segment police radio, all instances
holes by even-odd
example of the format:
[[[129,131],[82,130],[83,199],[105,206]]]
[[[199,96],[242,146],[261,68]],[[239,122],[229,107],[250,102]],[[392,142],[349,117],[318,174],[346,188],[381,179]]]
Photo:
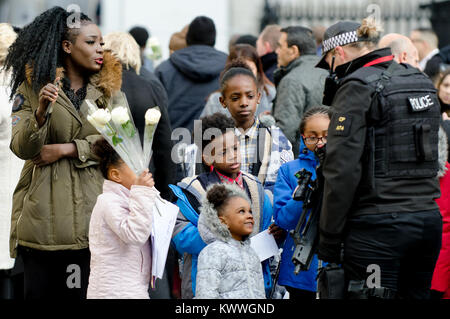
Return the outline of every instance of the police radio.
[[[333,56],[332,59],[330,70],[330,72],[325,81],[324,92],[322,104],[324,105],[331,106],[333,100],[339,86],[339,81],[337,76],[334,70],[335,56]]]

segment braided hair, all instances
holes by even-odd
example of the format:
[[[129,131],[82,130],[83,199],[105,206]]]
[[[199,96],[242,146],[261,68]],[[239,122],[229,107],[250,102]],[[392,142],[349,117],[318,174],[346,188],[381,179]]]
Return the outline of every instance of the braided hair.
[[[252,71],[243,58],[240,57],[233,60],[227,64],[221,74],[220,79],[220,91],[222,96],[224,97],[227,86],[228,81],[236,76],[241,75],[247,76],[252,79],[256,86],[258,86],[258,82],[255,76]]]
[[[31,76],[32,88],[37,91],[46,84],[55,80],[56,74],[56,69],[63,66],[64,53],[62,49],[62,41],[67,40],[74,43],[81,29],[77,28],[71,28],[69,25],[71,13],[60,7],[53,7],[37,17],[28,25],[23,28],[18,35],[17,39],[11,47],[5,61],[5,71],[11,70],[11,93],[10,98],[13,98],[18,88],[26,79],[27,68],[32,70]],[[86,24],[93,23],[89,17],[80,12],[80,24]]]
[[[318,106],[310,107],[303,115],[300,125],[299,129],[301,134],[303,134],[307,123],[313,116],[320,115],[327,117],[331,119],[332,115],[333,114],[332,109],[327,106],[319,105],[321,106]]]

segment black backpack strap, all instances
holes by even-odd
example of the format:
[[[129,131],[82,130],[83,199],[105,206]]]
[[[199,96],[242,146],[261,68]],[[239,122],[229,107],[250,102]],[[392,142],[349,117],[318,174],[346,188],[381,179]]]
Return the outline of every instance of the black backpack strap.
[[[382,81],[385,85],[389,81],[392,76],[402,76],[414,74],[423,74],[419,70],[411,66],[405,64],[400,65],[396,62],[392,62],[385,71],[382,70],[373,66],[360,68],[351,75],[345,79],[343,83],[352,80],[358,80],[366,84],[371,84]]]
[[[264,147],[266,134],[264,134],[261,137],[260,130],[262,128],[268,129],[270,134],[270,128],[269,128],[262,123],[259,123],[258,128],[257,126],[258,133],[257,140],[256,153],[256,157],[257,161],[252,166],[251,172],[250,173],[255,176],[258,176],[262,163],[263,158],[260,158],[260,151],[261,147]]]

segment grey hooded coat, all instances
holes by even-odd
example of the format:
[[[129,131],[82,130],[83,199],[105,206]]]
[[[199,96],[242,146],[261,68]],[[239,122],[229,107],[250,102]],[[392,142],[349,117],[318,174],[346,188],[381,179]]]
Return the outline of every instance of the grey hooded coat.
[[[227,227],[218,218],[217,212],[209,202],[205,199],[202,204],[198,225],[199,233],[202,238],[208,245],[201,252],[198,259],[198,267],[196,283],[196,299],[265,299],[264,281],[261,263],[256,253],[250,245],[250,239],[248,238],[244,241],[238,241],[232,238],[231,234]],[[250,202],[246,194],[238,187],[234,185],[224,185],[232,191],[234,196],[242,197]]]

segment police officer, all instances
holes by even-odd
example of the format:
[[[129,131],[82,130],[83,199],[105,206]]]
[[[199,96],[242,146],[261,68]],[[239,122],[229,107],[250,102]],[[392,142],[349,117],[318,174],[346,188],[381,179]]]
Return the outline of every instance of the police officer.
[[[437,177],[438,161],[439,104],[431,81],[418,70],[406,64],[396,64],[389,48],[376,49],[381,29],[373,19],[367,18],[360,23],[341,21],[328,28],[323,41],[323,56],[317,67],[330,70],[324,94],[324,104],[331,105],[334,112],[329,128],[327,150],[323,171],[325,181],[323,207],[320,218],[319,258],[327,262],[342,263],[345,275],[346,298],[428,298],[432,275],[441,244],[442,218],[434,199],[441,196]]]

